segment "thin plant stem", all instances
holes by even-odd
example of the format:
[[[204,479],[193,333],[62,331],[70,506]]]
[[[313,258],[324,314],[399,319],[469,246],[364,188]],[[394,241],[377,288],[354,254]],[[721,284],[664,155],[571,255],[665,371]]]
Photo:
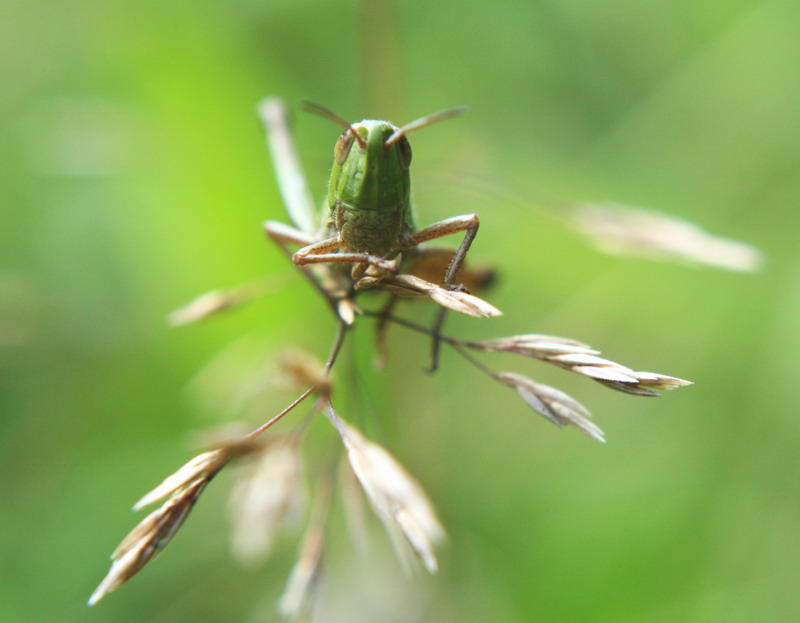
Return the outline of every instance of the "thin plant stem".
[[[302,393],[299,397],[283,410],[272,418],[245,436],[248,439],[252,439],[260,435],[301,403],[310,395],[319,388],[319,384],[314,384]],[[348,326],[345,322],[340,320],[338,327],[337,335],[328,358],[324,366],[324,370],[326,377],[330,374],[330,371],[333,366],[344,343],[348,328]]]
[[[315,391],[318,386],[314,385],[309,388],[305,391],[294,401],[282,411],[260,426],[246,435],[246,439],[252,439],[260,435],[296,407]]]
[[[386,320],[393,323],[427,335],[433,336],[435,332],[429,328],[414,322],[393,315],[364,309],[362,312],[364,316],[378,318],[382,317]],[[444,342],[450,345],[470,346],[470,342],[451,337],[444,334],[439,334],[439,339]]]
[[[496,373],[466,351],[463,346],[450,342],[447,343],[459,354],[473,365],[495,380],[499,380],[497,373]]]
[[[438,341],[445,342],[470,363],[492,378],[498,380],[497,374],[466,351],[464,347],[475,347],[476,343],[451,337],[437,332],[427,327],[390,314],[368,310],[363,310],[363,315],[370,317],[380,318],[386,321],[392,322],[409,329],[437,338]]]

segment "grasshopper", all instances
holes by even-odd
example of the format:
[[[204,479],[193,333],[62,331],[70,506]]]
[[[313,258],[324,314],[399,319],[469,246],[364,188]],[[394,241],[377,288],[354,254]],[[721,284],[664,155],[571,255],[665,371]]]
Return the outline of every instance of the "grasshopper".
[[[320,368],[307,362],[287,363],[293,377],[308,387],[294,402],[243,437],[196,456],[138,502],[135,509],[167,498],[160,508],[150,513],[115,549],[110,570],[89,599],[91,606],[132,577],[167,544],[183,523],[203,490],[221,470],[238,458],[272,450],[283,443],[265,444],[254,441],[311,395],[317,396],[314,411],[323,411],[339,433],[354,472],[391,535],[402,535],[430,571],[437,569],[433,547],[444,533],[420,487],[381,447],[368,441],[353,427],[340,419],[333,405],[329,378],[355,314],[354,295],[361,289],[386,288],[393,294],[381,313],[365,309],[363,314],[379,319],[378,347],[385,327],[390,321],[433,338],[433,371],[436,367],[439,342],[444,342],[490,378],[516,391],[525,404],[558,426],[570,425],[603,443],[604,433],[588,419],[589,411],[569,395],[515,372],[495,372],[465,350],[514,353],[571,370],[616,390],[642,396],[658,396],[656,389],[665,390],[692,384],[684,379],[634,370],[598,356],[600,352],[574,340],[530,333],[482,341],[462,340],[440,333],[445,311],[450,309],[474,316],[492,316],[501,313],[455,282],[480,223],[476,214],[460,215],[415,231],[410,204],[410,176],[411,150],[406,134],[434,122],[461,114],[462,109],[453,109],[398,127],[384,121],[366,120],[351,124],[316,104],[307,107],[345,127],[335,146],[334,160],[321,227],[315,225],[313,205],[288,126],[286,106],[278,99],[265,99],[261,106],[281,192],[294,227],[271,221],[265,224],[266,232],[314,284],[340,318],[337,334],[326,363]],[[335,471],[329,471],[318,493],[314,515],[283,602],[299,601],[284,613],[293,617],[306,605],[308,589],[296,590],[295,573],[299,573],[305,584],[318,573],[324,521]],[[186,324],[228,308],[263,292],[263,287],[244,287],[230,292],[209,292],[172,314],[173,324]],[[442,306],[432,329],[390,314],[399,290],[427,296]],[[448,260],[441,287],[414,274],[396,274],[402,265],[412,270],[439,264],[444,256]],[[455,253],[418,248],[423,242],[464,231],[464,238]],[[291,438],[294,453],[307,425],[301,424]],[[309,541],[318,553],[306,557]],[[290,244],[302,247],[292,253]]]
[[[355,291],[385,285],[396,292],[406,286],[420,294],[419,283],[434,285],[422,280],[413,281],[394,279],[405,254],[408,259],[402,264],[424,270],[425,263],[435,263],[441,256],[440,250],[418,248],[422,243],[461,232],[466,234],[449,262],[440,283],[445,291],[461,293],[458,306],[438,291],[429,290],[425,292],[445,307],[475,316],[499,315],[499,311],[469,294],[465,286],[455,283],[479,227],[477,214],[466,214],[445,219],[418,230],[414,226],[410,196],[410,168],[412,153],[407,134],[430,124],[463,114],[464,108],[455,108],[424,117],[400,127],[389,122],[369,119],[351,123],[320,105],[305,103],[305,109],[330,119],[344,128],[335,145],[334,159],[320,226],[315,229],[312,203],[288,127],[286,107],[280,99],[268,98],[260,105],[260,113],[266,127],[281,192],[295,228],[272,220],[264,224],[266,234],[281,247],[295,265],[301,268],[328,300],[335,299],[334,306],[339,316],[349,324],[354,313],[342,305]],[[309,271],[307,267],[319,264],[351,266],[348,283],[341,282],[343,271],[334,269],[321,274]],[[434,334],[440,330],[445,311],[443,307],[434,323]],[[462,308],[460,302],[472,304],[480,301],[477,306]],[[434,369],[438,342],[434,339]],[[289,245],[301,246],[293,253]],[[394,301],[394,296],[387,305],[388,310]]]

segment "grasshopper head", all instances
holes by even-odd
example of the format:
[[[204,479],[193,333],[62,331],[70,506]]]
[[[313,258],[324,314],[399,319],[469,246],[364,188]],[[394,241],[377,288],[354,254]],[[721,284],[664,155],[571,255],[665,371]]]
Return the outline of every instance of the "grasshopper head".
[[[405,170],[409,168],[411,160],[411,148],[407,139],[403,134],[398,135],[401,129],[387,121],[369,120],[363,120],[349,125],[337,141],[334,154],[336,163],[341,166],[345,164],[355,146],[362,154],[366,153],[369,160],[373,162],[375,167],[380,166],[379,162],[396,159],[399,167]]]
[[[342,165],[346,162],[354,144],[361,150],[370,153],[370,159],[378,162],[383,152],[383,159],[396,160],[401,169],[405,170],[409,168],[411,160],[411,149],[406,135],[410,132],[444,119],[465,113],[465,108],[461,107],[444,111],[418,119],[400,128],[386,121],[366,120],[353,124],[349,124],[326,109],[321,109],[317,112],[323,111],[346,128],[337,143],[335,151],[335,159],[337,164]]]
[[[354,208],[364,210],[389,210],[401,205],[407,206],[410,186],[409,168],[411,163],[411,148],[407,138],[403,136],[391,143],[387,142],[399,129],[387,121],[363,120],[349,125],[338,139],[334,151],[334,161],[330,190],[338,200]]]
[[[352,124],[322,106],[307,102],[303,106],[308,110],[325,117],[344,127],[344,131],[337,141],[334,152],[334,161],[329,187],[329,206],[343,205],[354,211],[386,211],[399,209],[408,211],[410,188],[409,169],[412,157],[411,146],[405,134],[440,120],[462,114],[465,109],[461,108],[452,109],[419,119],[400,128],[386,121],[366,119]]]

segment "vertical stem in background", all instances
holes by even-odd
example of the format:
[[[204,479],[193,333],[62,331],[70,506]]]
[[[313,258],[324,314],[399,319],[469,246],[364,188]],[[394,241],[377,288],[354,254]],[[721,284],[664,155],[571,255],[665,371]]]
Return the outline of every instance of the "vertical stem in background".
[[[361,99],[368,114],[378,114],[383,118],[401,118],[404,109],[403,96],[405,92],[401,81],[400,44],[398,11],[394,0],[360,0],[358,20],[359,27],[360,61],[359,83],[361,90]]]

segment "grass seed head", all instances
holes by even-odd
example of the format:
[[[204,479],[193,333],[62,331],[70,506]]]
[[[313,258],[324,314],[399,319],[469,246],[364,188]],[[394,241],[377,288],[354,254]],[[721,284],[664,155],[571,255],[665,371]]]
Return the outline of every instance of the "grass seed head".
[[[759,270],[763,262],[762,253],[755,247],[746,243],[714,235],[693,223],[655,211],[616,204],[591,203],[580,206],[573,211],[572,219],[576,229],[590,237],[601,251],[616,254],[625,254],[669,261],[675,261],[730,270],[751,272]]]
[[[228,513],[231,526],[231,550],[234,557],[245,565],[254,565],[269,557],[277,531],[285,524],[299,519],[305,506],[305,486],[299,447],[295,439],[282,439],[266,444],[259,454],[250,464],[242,466],[241,471],[231,491],[228,507]]]
[[[139,510],[180,490],[210,479],[220,470],[229,459],[225,456],[225,452],[219,449],[206,452],[196,456],[168,477],[160,484],[144,496],[134,505],[133,510]]]
[[[198,480],[182,490],[164,503],[160,508],[150,514],[134,528],[115,550],[112,555],[112,565],[107,575],[91,595],[88,604],[93,605],[126,582],[137,573],[159,552],[168,544],[187,518],[199,495],[207,483],[207,480]]]
[[[576,354],[564,354],[545,358],[544,360],[563,368],[593,379],[610,388],[630,394],[655,397],[660,395],[654,389],[666,390],[694,384],[690,381],[675,377],[648,372],[639,372],[610,360],[592,355]]]
[[[494,317],[502,315],[501,311],[479,297],[463,292],[444,288],[413,275],[404,274],[391,277],[385,281],[384,285],[393,292],[401,296],[426,296],[443,307],[471,317]]]
[[[499,351],[515,353],[534,358],[543,359],[554,355],[575,354],[584,354],[589,355],[598,354],[599,352],[580,342],[569,339],[547,335],[533,334],[525,334],[482,341],[473,343],[475,347],[488,351]]]
[[[604,443],[605,439],[603,431],[587,418],[591,415],[585,407],[565,393],[552,387],[536,382],[529,378],[522,375],[510,372],[503,372],[498,374],[498,380],[515,390],[527,405],[550,421],[559,426],[571,425],[596,440]]]
[[[299,348],[292,348],[283,352],[279,359],[279,370],[282,374],[286,384],[296,389],[304,389],[313,385],[317,394],[324,400],[330,396],[332,389],[330,379],[321,362],[313,355]]]
[[[345,446],[350,464],[377,515],[381,519],[391,536],[399,531],[430,573],[438,570],[434,546],[444,540],[445,533],[429,499],[420,485],[389,452],[376,443],[366,440],[358,430],[333,415],[333,419]]]
[[[322,580],[325,526],[324,517],[313,517],[303,538],[298,558],[290,573],[285,589],[279,601],[279,610],[282,616],[295,620],[313,608],[315,599],[318,595]]]
[[[527,334],[469,343],[471,347],[487,351],[497,351],[514,353],[534,358],[593,379],[610,388],[630,394],[646,396],[659,396],[655,389],[666,390],[689,385],[693,382],[675,377],[648,372],[639,372],[613,361],[598,356],[600,352],[581,342],[565,338],[534,334]]]
[[[236,306],[239,302],[239,298],[236,293],[227,292],[216,290],[205,293],[194,299],[182,307],[171,312],[168,317],[169,324],[172,326],[180,326],[195,323],[221,312]]]

